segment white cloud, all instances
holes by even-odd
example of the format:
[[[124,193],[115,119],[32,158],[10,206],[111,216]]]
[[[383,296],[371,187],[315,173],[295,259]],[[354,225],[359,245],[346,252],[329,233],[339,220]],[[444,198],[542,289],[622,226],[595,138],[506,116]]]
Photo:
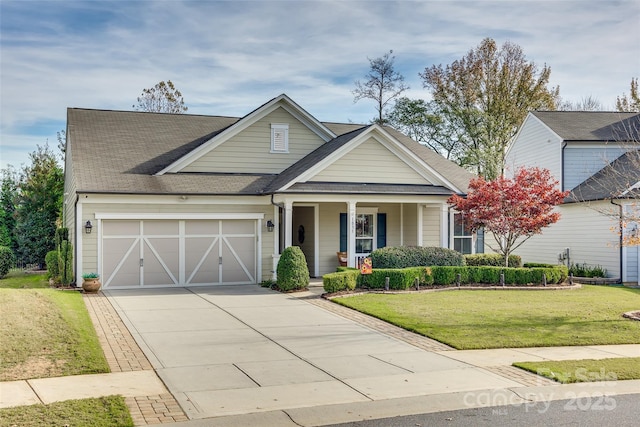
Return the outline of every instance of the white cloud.
[[[560,86],[562,98],[576,100],[589,95],[612,107],[616,96],[628,91],[630,79],[640,74],[639,2],[555,1],[518,2],[514,1],[462,1],[380,2],[348,1],[298,2],[234,2],[220,1],[198,2],[68,2],[5,1],[0,2],[2,66],[0,70],[2,166],[27,162],[27,154],[46,139],[42,133],[51,131],[50,141],[55,140],[55,130],[64,129],[67,107],[130,109],[143,89],[170,78],[182,92],[191,114],[244,115],[271,98],[284,92],[321,120],[366,122],[374,116],[373,104],[362,101],[353,105],[352,83],[368,71],[367,57],[374,58],[393,48],[397,65],[411,87],[408,97],[428,97],[417,74],[429,65],[451,63],[479,44],[484,37],[492,37],[500,44],[507,40],[519,44],[529,59],[552,67],[551,84]]]

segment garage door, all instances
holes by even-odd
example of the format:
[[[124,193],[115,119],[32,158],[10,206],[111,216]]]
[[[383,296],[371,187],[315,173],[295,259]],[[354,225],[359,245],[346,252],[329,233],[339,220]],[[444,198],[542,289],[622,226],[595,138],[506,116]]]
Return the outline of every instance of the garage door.
[[[160,287],[165,286],[169,287],[222,284],[247,284],[256,283],[257,258],[257,220],[235,219],[206,220],[194,219],[192,220],[103,220],[102,225],[102,275],[104,288],[126,288],[147,286]]]

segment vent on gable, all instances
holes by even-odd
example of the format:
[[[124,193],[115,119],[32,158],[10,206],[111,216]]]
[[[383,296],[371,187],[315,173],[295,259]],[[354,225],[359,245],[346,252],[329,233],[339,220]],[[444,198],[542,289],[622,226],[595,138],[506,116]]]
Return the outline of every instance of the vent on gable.
[[[289,124],[273,123],[271,126],[271,153],[288,153],[288,136]]]

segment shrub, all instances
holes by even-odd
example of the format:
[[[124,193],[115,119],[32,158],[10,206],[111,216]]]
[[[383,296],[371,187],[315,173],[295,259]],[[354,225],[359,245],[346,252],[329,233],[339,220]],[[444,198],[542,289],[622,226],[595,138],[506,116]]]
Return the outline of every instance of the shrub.
[[[394,269],[412,267],[441,266],[464,266],[464,257],[458,252],[450,249],[437,247],[416,247],[402,246],[400,247],[388,247],[377,249],[371,253],[372,264],[374,268],[379,268]]]
[[[588,278],[597,277],[606,277],[608,271],[599,265],[595,266],[590,266],[585,263],[581,264],[572,264],[568,272],[574,276],[581,277],[590,277]]]
[[[389,276],[389,289],[396,290],[406,290],[414,286],[416,277],[421,285],[428,285],[433,283],[433,279],[430,268],[426,267],[409,267],[411,268],[393,269],[384,269],[374,268],[371,275],[361,275],[360,280],[362,285],[374,289],[382,289],[385,287],[386,279]]]
[[[469,273],[472,269],[467,267],[445,266],[432,266],[431,269],[434,284],[439,285],[448,286],[456,283],[457,275],[460,274],[461,278],[461,283],[469,283]]]
[[[310,278],[308,268],[304,254],[299,246],[291,246],[284,249],[280,257],[277,267],[277,282],[279,290],[284,291],[290,291],[304,289],[309,285]]]
[[[528,268],[552,268],[557,267],[562,265],[552,264],[540,263],[536,263],[526,262],[528,263],[524,263],[523,267]]]
[[[62,240],[60,247],[60,251],[58,255],[58,267],[60,276],[60,280],[62,284],[68,286],[73,280],[73,265],[72,261],[73,257],[72,247],[71,243],[66,240]]]
[[[505,260],[503,255],[499,254],[471,254],[467,255],[464,255],[465,261],[467,266],[488,266],[505,267]],[[509,255],[509,267],[522,267],[522,262],[521,257],[517,255]]]
[[[60,275],[59,256],[57,249],[49,252],[45,255],[45,261],[47,269],[47,277],[52,278],[57,281]]]
[[[547,284],[556,284],[564,282],[567,277],[567,268],[563,266],[555,266],[548,268],[512,268],[485,266],[450,267],[446,266],[435,266],[431,268],[435,285],[448,286],[456,283],[457,275],[460,274],[460,280],[461,284],[480,283],[496,285],[500,284],[500,275],[504,273],[505,284],[511,285],[513,284],[522,285],[531,283],[534,284],[543,284],[543,274],[545,274],[547,279]]]
[[[4,246],[0,246],[0,278],[5,277],[8,273],[10,269],[15,263],[15,257],[12,251],[9,247]]]
[[[346,270],[341,272],[331,273],[323,275],[323,286],[325,291],[330,293],[348,290],[352,290],[356,288],[357,283],[360,272],[354,268],[350,270]]]

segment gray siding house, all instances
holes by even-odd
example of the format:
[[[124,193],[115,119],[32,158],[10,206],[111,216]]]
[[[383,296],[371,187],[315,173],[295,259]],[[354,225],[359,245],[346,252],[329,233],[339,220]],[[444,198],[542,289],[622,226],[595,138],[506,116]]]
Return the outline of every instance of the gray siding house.
[[[621,246],[620,224],[622,220],[622,234],[637,233],[638,224],[627,218],[638,218],[640,174],[639,164],[640,156],[640,113],[548,111],[530,112],[508,150],[506,158],[507,175],[521,167],[542,167],[548,169],[559,182],[561,189],[570,191],[565,203],[557,208],[562,216],[559,222],[544,230],[542,234],[534,236],[515,252],[527,261],[551,263],[560,262],[603,266],[608,272],[609,277],[632,283],[638,283],[639,256],[638,246]]]
[[[472,237],[456,230],[446,200],[452,193],[465,194],[471,174],[390,127],[320,122],[285,95],[279,95],[243,117],[207,116],[68,108],[65,177],[65,221],[74,242],[76,278],[86,272],[99,272],[104,288],[164,287],[256,283],[272,278],[282,249],[294,245],[302,247],[312,277],[335,271],[338,261],[337,252],[346,252],[348,265],[355,266],[375,248],[393,245],[414,245],[468,248]]]

